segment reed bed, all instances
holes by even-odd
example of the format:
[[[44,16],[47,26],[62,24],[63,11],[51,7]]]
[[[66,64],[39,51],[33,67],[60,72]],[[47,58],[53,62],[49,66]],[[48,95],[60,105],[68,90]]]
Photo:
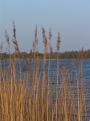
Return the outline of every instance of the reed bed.
[[[60,53],[59,51],[61,43],[60,33],[58,33],[57,41],[56,48],[57,46],[56,61],[56,68],[54,84],[53,83],[51,75],[50,77],[51,65],[51,61],[52,51],[51,42],[52,34],[50,30],[49,35],[49,37],[46,36],[44,27],[43,29],[42,27],[42,34],[43,46],[44,50],[43,59],[38,58],[38,41],[37,32],[37,28],[36,26],[35,33],[35,39],[33,43],[33,50],[34,50],[32,59],[33,63],[26,63],[24,76],[22,76],[23,71],[22,69],[22,65],[20,64],[18,69],[17,68],[17,58],[14,57],[13,60],[10,56],[9,63],[5,68],[1,63],[0,68],[0,121],[89,121],[87,118],[87,112],[85,100],[86,100],[85,94],[85,90],[82,81],[83,70],[81,64],[77,65],[76,68],[76,73],[75,80],[76,78],[75,84],[77,88],[75,90],[72,88],[74,84],[70,82],[73,82],[72,77],[72,73],[66,69],[65,65],[64,64],[61,68],[59,65],[60,61]],[[15,23],[13,26],[13,42],[16,54],[20,54],[20,50],[16,39],[16,32]],[[6,33],[6,37],[8,48],[9,54],[10,52],[10,48],[9,37],[8,33]],[[48,70],[47,70],[46,66],[46,61],[47,61],[46,57],[48,52],[49,52],[48,66]],[[19,77],[17,77],[17,69],[19,74]],[[31,58],[29,61],[31,62]]]

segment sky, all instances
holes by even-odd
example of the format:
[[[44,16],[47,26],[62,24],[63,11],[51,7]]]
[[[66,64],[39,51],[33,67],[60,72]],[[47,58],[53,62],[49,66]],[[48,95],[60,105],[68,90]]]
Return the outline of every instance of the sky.
[[[51,44],[55,51],[56,46],[57,34],[59,32],[60,32],[61,38],[61,51],[79,50],[83,47],[85,49],[90,49],[90,0],[0,0],[0,43],[2,43],[4,47],[5,45],[5,30],[7,30],[10,34],[10,39],[12,42],[12,35],[13,37],[12,30],[12,22],[14,21],[16,25],[17,34],[17,38],[21,51],[25,51],[29,52],[32,48],[32,44],[34,39],[34,34],[35,26],[37,25],[38,30],[38,34],[39,46],[38,45],[39,51],[43,51],[42,42],[41,28],[44,27],[46,31],[46,35],[48,36],[48,33],[50,29],[52,32],[52,37]]]

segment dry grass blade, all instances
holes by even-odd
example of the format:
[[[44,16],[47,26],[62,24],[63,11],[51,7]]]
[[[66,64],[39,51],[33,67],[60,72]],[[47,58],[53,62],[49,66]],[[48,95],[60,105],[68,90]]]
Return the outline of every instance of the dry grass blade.
[[[80,64],[76,69],[76,73],[75,79],[76,77],[77,82],[75,81],[76,88],[75,93],[73,88],[72,88],[74,83],[70,83],[70,81],[73,81],[71,77],[72,73],[68,72],[68,70],[64,64],[61,69],[60,64],[60,51],[59,53],[61,41],[60,34],[59,32],[58,34],[56,47],[57,51],[55,60],[51,59],[53,54],[50,41],[52,37],[52,33],[50,31],[48,39],[47,39],[44,28],[42,28],[42,36],[44,47],[44,58],[40,59],[39,58],[37,53],[37,58],[35,53],[37,52],[38,46],[37,27],[36,25],[35,34],[35,39],[33,45],[34,57],[27,62],[27,60],[23,60],[25,62],[19,61],[20,65],[16,62],[18,62],[16,57],[15,61],[11,61],[11,66],[9,67],[5,67],[0,64],[0,121],[82,121],[83,119],[83,114],[85,111],[85,121],[87,121],[87,110],[85,102],[85,97],[84,93],[85,93],[83,84],[82,80],[83,76],[83,69],[82,71]],[[13,24],[13,41],[15,52],[20,52],[16,38],[16,31],[15,24]],[[49,58],[48,60],[46,55],[48,51],[47,49],[48,43],[50,48]],[[6,31],[6,38],[7,44],[10,44],[9,37],[8,33]],[[53,70],[54,67],[56,69],[55,70],[52,75],[50,75]],[[24,66],[29,69],[25,70]]]

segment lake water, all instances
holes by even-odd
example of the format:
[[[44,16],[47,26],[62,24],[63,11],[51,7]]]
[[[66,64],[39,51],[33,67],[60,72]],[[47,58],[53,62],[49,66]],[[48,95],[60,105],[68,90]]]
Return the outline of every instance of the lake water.
[[[63,60],[58,61],[59,77],[58,86],[60,83],[61,77],[61,73],[63,72],[61,72],[63,65],[64,65],[66,69],[66,76],[69,81],[70,79],[70,82],[72,86],[72,88],[71,86],[72,90],[76,90],[77,86],[76,85],[76,74],[78,71],[78,80],[81,80],[83,84],[85,89],[86,99],[86,105],[88,117],[89,120],[90,118],[90,59],[84,60],[72,60],[74,59],[70,60],[64,59],[65,60],[61,59]],[[18,60],[16,65],[17,71],[17,75],[18,79],[20,75],[19,69],[20,71],[20,67],[22,67],[22,78],[26,77],[25,76],[26,70],[27,72],[29,68],[32,69],[33,72],[36,65],[37,67],[39,62],[39,64],[40,78],[42,79],[43,68],[42,64],[43,62],[44,61],[40,60],[39,61],[35,66],[35,62],[32,60],[27,60],[29,61],[23,60]],[[48,78],[48,75],[51,80],[52,80],[52,84],[53,86],[56,82],[55,83],[56,77],[56,71],[57,65],[56,67],[57,63],[56,60],[50,60],[52,61],[46,60],[45,63],[45,67],[47,75]],[[8,61],[0,61],[0,64],[2,64],[2,66],[6,68],[9,63]],[[30,73],[30,76],[32,76],[32,73]],[[27,69],[26,67],[27,65]],[[84,117],[84,114],[83,115]]]

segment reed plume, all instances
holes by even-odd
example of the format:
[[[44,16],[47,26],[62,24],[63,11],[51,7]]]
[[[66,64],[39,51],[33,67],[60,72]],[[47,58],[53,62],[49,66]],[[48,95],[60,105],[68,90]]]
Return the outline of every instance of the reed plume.
[[[36,55],[35,54],[33,59],[26,60],[22,60],[17,63],[17,59],[16,57],[16,61],[12,61],[10,67],[4,67],[0,64],[0,121],[81,121],[83,118],[83,114],[85,111],[85,121],[88,121],[87,116],[87,109],[85,101],[86,100],[84,87],[83,83],[79,82],[82,81],[83,75],[83,71],[80,65],[80,64],[76,67],[75,74],[75,79],[77,80],[73,80],[72,76],[73,76],[72,72],[69,72],[65,65],[60,66],[60,52],[61,40],[60,33],[58,33],[56,48],[57,51],[55,60],[51,60],[51,55],[49,55],[49,59],[48,60],[46,55],[48,51],[47,47],[49,46],[51,50],[50,52],[53,54],[51,44],[52,35],[51,30],[48,34],[48,38],[46,35],[45,30],[46,29],[42,28],[42,36],[44,48],[44,58],[40,59],[39,60],[39,55],[36,59]],[[16,36],[16,31],[15,24],[13,24],[13,41],[15,52],[20,52],[17,41]],[[34,55],[36,51],[37,53],[38,47],[38,42],[37,27],[36,25],[34,36],[35,36],[33,45]],[[10,44],[10,39],[8,33],[6,33],[6,38],[7,44]],[[26,65],[29,69],[25,70]],[[75,90],[74,90],[73,86],[76,86]],[[52,75],[50,74],[53,73]]]
[[[15,23],[13,23],[13,41],[15,52],[18,53],[20,52],[18,44],[16,37],[16,30]]]

